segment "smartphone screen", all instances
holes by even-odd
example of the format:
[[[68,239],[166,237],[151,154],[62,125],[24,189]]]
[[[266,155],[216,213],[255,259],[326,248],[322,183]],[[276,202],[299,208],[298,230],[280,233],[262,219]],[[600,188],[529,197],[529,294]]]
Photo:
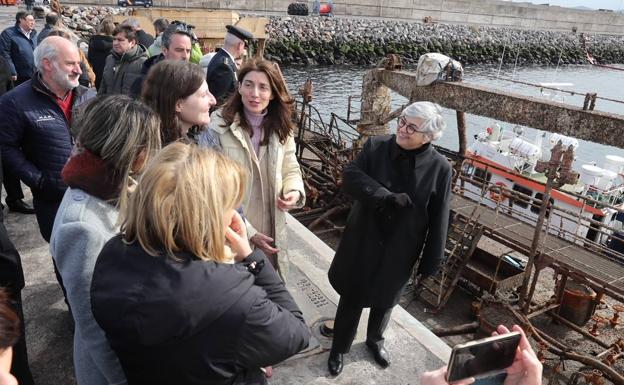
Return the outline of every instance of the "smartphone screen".
[[[447,378],[448,382],[452,382],[467,378],[473,377],[477,378],[492,374],[498,373],[512,365],[520,339],[520,334],[516,332],[487,338],[455,346],[453,349],[447,372]]]

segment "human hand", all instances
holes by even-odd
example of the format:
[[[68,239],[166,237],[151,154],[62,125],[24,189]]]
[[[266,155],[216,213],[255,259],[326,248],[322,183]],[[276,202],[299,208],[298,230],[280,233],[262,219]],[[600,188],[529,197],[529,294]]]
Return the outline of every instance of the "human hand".
[[[18,80],[17,79],[17,77],[18,76],[15,75],[11,76],[11,80],[14,81]]]
[[[239,213],[234,210],[231,221],[226,229],[225,235],[235,256],[235,259],[238,263],[251,254],[252,250],[247,239],[247,233],[245,224]]]
[[[277,199],[277,205],[279,209],[283,211],[287,211],[295,207],[301,196],[301,193],[297,190],[293,190],[283,195],[283,198],[279,197]]]
[[[413,207],[413,203],[410,198],[408,194],[404,193],[391,193],[384,198],[384,205],[389,208],[400,208]]]
[[[520,333],[521,337],[513,364],[507,370],[507,376],[503,385],[541,385],[542,381],[542,372],[543,368],[541,363],[538,359],[536,354],[533,350],[522,328],[516,324],[511,329]],[[511,332],[505,326],[499,325],[496,332],[492,335],[505,334]]]
[[[255,246],[259,248],[267,255],[272,255],[280,251],[276,248],[271,245],[274,239],[262,233],[257,232],[250,240]]]
[[[447,368],[448,367],[444,366],[434,371],[425,372],[421,375],[420,382],[421,385],[448,385],[446,378]],[[476,380],[473,378],[467,378],[453,383],[453,385],[467,385],[472,383]]]

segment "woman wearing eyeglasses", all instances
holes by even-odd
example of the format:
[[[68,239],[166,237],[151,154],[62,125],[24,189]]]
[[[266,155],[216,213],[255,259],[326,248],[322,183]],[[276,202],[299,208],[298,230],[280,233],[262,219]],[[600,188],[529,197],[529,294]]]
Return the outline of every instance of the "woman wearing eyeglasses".
[[[422,252],[417,274],[424,278],[436,272],[443,257],[449,214],[449,203],[452,171],[449,162],[433,148],[430,142],[440,138],[446,125],[438,105],[427,102],[417,102],[407,107],[399,118],[396,135],[377,136],[369,139],[355,160],[344,168],[343,187],[355,199],[344,233],[328,274],[330,283],[341,296],[335,319],[333,343],[328,362],[329,372],[334,375],[341,373],[343,366],[343,354],[348,353],[355,336],[362,309],[371,307],[367,331],[366,344],[378,364],[383,367],[390,365],[390,358],[384,347],[383,333],[389,321],[392,309],[398,302],[415,264]]]

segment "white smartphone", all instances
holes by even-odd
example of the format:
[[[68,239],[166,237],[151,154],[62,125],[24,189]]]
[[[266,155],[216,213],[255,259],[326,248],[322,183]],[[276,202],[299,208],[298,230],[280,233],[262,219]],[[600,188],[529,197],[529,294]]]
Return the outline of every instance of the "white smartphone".
[[[516,353],[521,336],[518,331],[473,341],[463,344],[458,344],[453,348],[447,370],[447,381],[450,383],[471,377],[478,378],[486,377],[503,372],[507,368],[513,364]]]

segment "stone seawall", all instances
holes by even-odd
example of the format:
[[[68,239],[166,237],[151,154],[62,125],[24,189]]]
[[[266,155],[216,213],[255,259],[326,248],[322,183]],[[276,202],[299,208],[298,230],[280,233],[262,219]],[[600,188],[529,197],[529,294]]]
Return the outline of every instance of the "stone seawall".
[[[569,32],[539,31],[498,27],[471,26],[448,24],[431,24],[373,19],[311,17],[286,17],[272,16],[267,27],[270,38],[267,42],[265,57],[284,64],[375,64],[384,56],[391,53],[401,55],[407,62],[416,61],[421,54],[429,52],[439,52],[469,64],[499,63],[505,50],[505,64],[513,64],[517,61],[518,65],[535,64],[587,64],[587,58],[580,42],[580,34]],[[608,35],[586,35],[589,50],[599,63],[624,63],[624,36]]]

